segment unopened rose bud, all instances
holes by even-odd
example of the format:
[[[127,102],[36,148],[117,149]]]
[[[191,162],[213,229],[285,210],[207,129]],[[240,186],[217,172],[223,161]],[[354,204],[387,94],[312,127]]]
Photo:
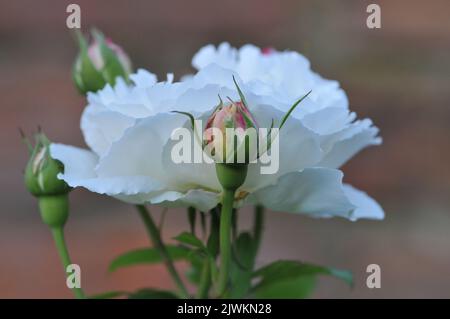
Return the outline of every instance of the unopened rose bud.
[[[225,105],[221,100],[219,105],[207,121],[204,138],[204,147],[211,153],[212,157],[220,161],[227,162],[231,161],[244,163],[248,163],[250,159],[250,151],[251,145],[256,151],[257,137],[257,130],[258,126],[246,105],[244,101],[231,101]],[[242,152],[240,158],[239,151]]]
[[[32,151],[30,159],[25,170],[25,184],[30,193],[39,199],[39,206],[41,213],[41,217],[46,224],[52,227],[62,226],[67,219],[68,213],[68,195],[70,188],[64,181],[58,178],[58,174],[63,173],[64,169],[63,164],[59,161],[52,158],[49,150],[50,142],[44,134],[40,132],[36,135],[36,143]]]
[[[25,183],[29,191],[35,196],[56,195],[69,193],[70,187],[62,180],[57,177],[58,173],[63,173],[64,169],[63,164],[59,161],[52,158],[49,150],[50,142],[43,132],[39,132],[36,136],[36,144],[32,152],[31,157],[26,167],[25,174]]]
[[[132,71],[131,61],[121,47],[114,43],[109,39],[105,39],[103,35],[97,31],[93,31],[92,34],[93,39],[89,47],[86,39],[79,33],[77,33],[80,51],[74,65],[73,72],[74,81],[79,91],[84,94],[90,91],[95,92],[101,89],[107,84],[114,85],[117,77],[121,77],[127,80],[129,75]]]

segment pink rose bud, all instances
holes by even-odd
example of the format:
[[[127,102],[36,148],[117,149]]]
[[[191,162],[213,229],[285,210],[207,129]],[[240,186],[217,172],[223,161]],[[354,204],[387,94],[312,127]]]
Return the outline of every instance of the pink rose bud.
[[[79,33],[77,34],[80,48],[80,52],[75,62],[73,70],[73,76],[75,84],[82,94],[89,92],[95,92],[101,89],[107,84],[114,85],[117,77],[122,77],[127,81],[129,75],[132,71],[131,61],[121,47],[114,43],[109,39],[105,39],[103,35],[97,31],[92,31],[93,40],[89,46],[86,39]]]
[[[106,46],[114,53],[125,71],[128,74],[132,72],[131,62],[129,58],[122,48],[116,44],[112,42],[111,38],[106,38],[105,41]],[[95,68],[100,71],[104,68],[105,64],[105,59],[102,54],[101,45],[98,40],[94,39],[94,41],[90,45],[88,49],[88,55],[92,62]]]
[[[204,146],[208,148],[212,157],[225,162],[230,159],[230,155],[235,161],[240,145],[241,147],[246,140],[239,140],[236,144],[232,136],[227,136],[227,134],[241,134],[248,133],[250,129],[254,129],[254,140],[250,140],[246,143],[257,143],[257,131],[258,125],[243,101],[236,102],[232,101],[224,105],[221,100],[219,105],[207,121],[205,129],[204,140]],[[245,145],[243,149],[245,152],[245,162],[249,162],[249,145]],[[256,145],[252,145],[256,148]]]

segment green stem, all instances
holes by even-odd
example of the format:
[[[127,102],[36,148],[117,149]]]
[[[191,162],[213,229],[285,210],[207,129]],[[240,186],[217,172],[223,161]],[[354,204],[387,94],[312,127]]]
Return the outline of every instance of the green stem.
[[[264,224],[264,207],[258,204],[255,208],[254,222],[253,235],[254,233],[255,243],[255,256],[256,256],[260,246],[262,235]]]
[[[208,294],[211,282],[210,267],[210,262],[208,258],[209,257],[205,257],[204,263],[202,269],[202,270],[199,287],[196,295],[197,299],[204,299],[208,297]]]
[[[189,295],[174,265],[172,259],[168,253],[164,244],[162,240],[158,229],[147,209],[144,205],[136,205],[139,213],[145,225],[150,238],[154,246],[159,252],[167,268],[169,273],[180,292],[181,298],[189,298]]]
[[[232,238],[234,241],[237,237],[238,229],[238,213],[237,209],[233,208],[232,213],[231,225],[232,229]]]
[[[234,200],[235,190],[224,189],[223,194],[221,215],[220,218],[220,265],[218,281],[217,288],[217,292],[219,296],[223,296],[226,291],[228,282],[230,266],[231,252],[231,225],[233,205]]]
[[[64,272],[66,272],[67,268],[71,263],[72,265],[64,237],[63,227],[53,227],[51,230],[57,249],[64,267]],[[71,288],[74,294],[77,299],[84,299],[85,297],[83,290],[80,288],[75,288]]]
[[[194,235],[195,235],[196,217],[196,209],[193,207],[189,207],[187,210],[188,214],[188,218],[190,226],[191,233]]]

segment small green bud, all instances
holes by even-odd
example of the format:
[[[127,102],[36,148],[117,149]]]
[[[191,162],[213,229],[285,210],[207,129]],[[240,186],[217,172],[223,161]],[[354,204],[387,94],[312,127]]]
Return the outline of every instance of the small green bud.
[[[117,77],[121,77],[128,81],[129,74],[133,71],[130,60],[126,53],[117,45],[110,40],[105,38],[100,32],[93,30],[92,35],[93,41],[89,44],[82,34],[78,32],[77,34],[80,51],[73,66],[73,78],[76,86],[82,95],[88,92],[95,92],[101,89],[107,84],[114,85]]]
[[[64,173],[64,167],[61,162],[51,157],[49,148],[51,143],[43,132],[38,132],[35,136],[36,143],[33,149],[30,144],[23,135],[23,137],[31,151],[31,156],[25,170],[25,184],[30,193],[37,197],[41,216],[44,223],[53,228],[58,227],[63,227],[68,217],[69,204],[68,195],[71,189],[65,182],[57,177],[59,173]]]
[[[35,135],[36,142],[29,161],[25,170],[25,184],[30,193],[37,197],[46,196],[61,195],[66,194],[70,191],[70,187],[62,180],[57,177],[58,173],[63,173],[64,167],[61,162],[51,157],[49,148],[50,146],[50,142],[47,138],[44,133],[40,132]]]
[[[46,196],[39,196],[39,207],[42,219],[44,223],[53,228],[58,227],[62,227],[66,222],[68,217],[69,207],[69,202],[67,193],[62,195]]]

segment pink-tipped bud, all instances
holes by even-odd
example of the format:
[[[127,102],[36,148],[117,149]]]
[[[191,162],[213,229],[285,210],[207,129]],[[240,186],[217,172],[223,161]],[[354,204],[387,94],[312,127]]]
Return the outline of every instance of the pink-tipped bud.
[[[101,89],[107,84],[114,85],[117,77],[121,77],[127,80],[129,75],[132,71],[131,61],[121,47],[114,43],[109,39],[105,39],[103,35],[97,31],[92,31],[93,39],[89,46],[86,39],[78,32],[78,39],[80,48],[80,52],[75,62],[73,70],[73,75],[74,81],[77,87],[82,94],[89,92],[95,92]]]
[[[257,137],[256,133],[258,128],[258,125],[248,109],[242,101],[235,102],[233,101],[224,105],[221,100],[219,105],[207,121],[204,136],[204,145],[209,151],[212,157],[220,161],[224,161],[234,160],[240,156],[237,153],[241,150],[245,159],[245,163],[249,161],[249,149],[254,146],[256,150]],[[254,138],[250,138],[246,142],[245,137],[246,134]],[[244,145],[244,142],[248,144],[252,143],[256,145]],[[235,135],[237,139],[235,142]]]
[[[131,61],[128,56],[125,52],[120,46],[116,44],[109,38],[105,38],[105,45],[114,53],[118,60],[120,64],[123,68],[127,74],[131,73],[132,71]],[[101,46],[100,42],[95,38],[89,46],[88,51],[88,55],[92,62],[95,68],[100,71],[104,68],[105,64],[105,58],[102,53]]]

